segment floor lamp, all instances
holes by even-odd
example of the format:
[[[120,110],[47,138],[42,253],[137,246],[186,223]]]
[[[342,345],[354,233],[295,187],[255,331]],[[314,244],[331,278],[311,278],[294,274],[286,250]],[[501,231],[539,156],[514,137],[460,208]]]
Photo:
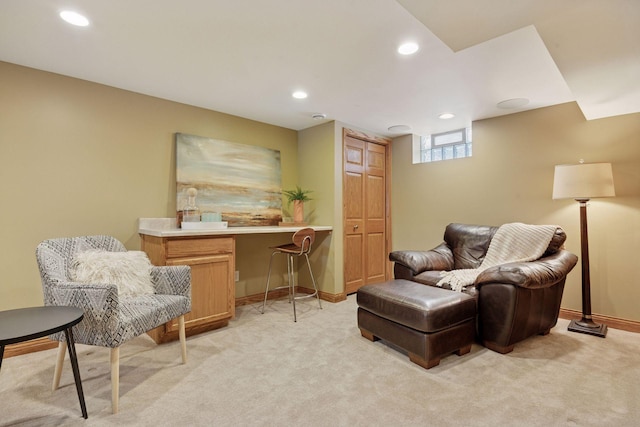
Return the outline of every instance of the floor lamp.
[[[582,317],[580,321],[572,320],[569,325],[568,330],[597,336],[604,338],[607,332],[607,325],[593,322],[591,310],[590,279],[587,225],[587,202],[592,198],[615,196],[611,163],[585,163],[581,160],[578,165],[555,165],[553,193],[553,199],[574,198],[580,205],[581,254],[582,274]]]

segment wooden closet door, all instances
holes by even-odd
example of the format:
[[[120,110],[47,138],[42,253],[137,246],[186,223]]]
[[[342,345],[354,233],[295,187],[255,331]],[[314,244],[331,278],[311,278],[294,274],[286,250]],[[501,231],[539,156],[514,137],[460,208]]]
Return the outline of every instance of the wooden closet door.
[[[365,284],[381,282],[387,279],[388,264],[387,259],[387,155],[387,146],[345,135],[344,142],[343,210],[344,214],[344,271],[345,293],[352,293]]]

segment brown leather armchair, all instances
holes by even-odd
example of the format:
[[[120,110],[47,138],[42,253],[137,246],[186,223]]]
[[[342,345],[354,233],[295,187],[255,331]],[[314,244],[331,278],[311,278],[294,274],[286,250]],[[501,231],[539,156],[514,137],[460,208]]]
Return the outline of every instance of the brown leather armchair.
[[[546,335],[557,322],[566,276],[577,263],[577,256],[563,249],[566,233],[558,227],[546,251],[541,258],[531,262],[508,263],[488,268],[480,273],[473,284],[463,290],[477,298],[477,335],[480,342],[489,349],[502,353],[511,352],[516,343],[536,334]],[[453,223],[446,227],[443,243],[428,251],[393,251],[388,258],[394,262],[394,275],[396,279],[406,279],[434,287],[441,278],[440,272],[456,269],[474,269],[479,267],[484,259],[491,241],[499,227],[459,224]]]

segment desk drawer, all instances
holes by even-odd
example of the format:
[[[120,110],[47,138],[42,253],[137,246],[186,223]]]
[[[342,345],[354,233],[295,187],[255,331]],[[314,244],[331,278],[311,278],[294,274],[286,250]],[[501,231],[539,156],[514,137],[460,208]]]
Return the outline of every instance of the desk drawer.
[[[229,253],[233,253],[234,243],[233,237],[223,237],[215,238],[207,237],[205,238],[185,238],[171,239],[167,240],[166,253],[167,258],[172,258],[196,255],[203,255]]]

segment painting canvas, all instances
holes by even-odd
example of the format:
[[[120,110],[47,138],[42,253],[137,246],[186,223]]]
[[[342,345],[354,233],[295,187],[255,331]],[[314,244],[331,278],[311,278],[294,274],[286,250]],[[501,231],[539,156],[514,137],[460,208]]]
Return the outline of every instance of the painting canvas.
[[[176,144],[177,209],[180,211],[187,203],[187,190],[192,187],[197,189],[196,204],[202,212],[211,212],[222,213],[222,221],[228,221],[229,226],[251,226],[278,225],[282,218],[281,162],[280,151],[256,146],[235,143],[187,134],[176,133]]]

